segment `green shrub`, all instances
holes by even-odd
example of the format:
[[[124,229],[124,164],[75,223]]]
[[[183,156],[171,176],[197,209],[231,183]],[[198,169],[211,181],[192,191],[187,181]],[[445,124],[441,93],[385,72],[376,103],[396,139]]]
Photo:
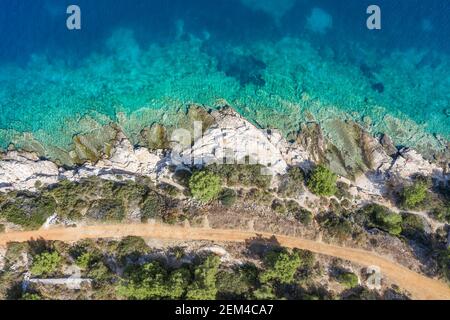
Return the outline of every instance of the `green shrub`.
[[[165,199],[160,195],[155,192],[151,191],[146,197],[142,205],[141,214],[141,220],[145,223],[148,219],[152,219],[163,216],[167,209],[167,205]]]
[[[317,195],[322,196],[331,196],[335,194],[337,190],[336,184],[337,182],[337,175],[333,173],[330,169],[322,165],[318,165],[313,171],[310,176],[308,180],[307,185],[311,192]]]
[[[123,206],[122,201],[118,199],[102,199],[93,201],[89,209],[86,214],[87,217],[93,219],[103,221],[115,221],[117,222],[122,221],[125,216],[125,210]]]
[[[450,246],[445,249],[440,251],[439,253],[438,260],[439,268],[446,281],[450,282]]]
[[[286,207],[283,202],[282,202],[278,200],[274,200],[271,206],[272,210],[279,214],[285,214],[286,212]]]
[[[336,279],[337,281],[348,289],[354,288],[354,287],[358,286],[358,277],[356,274],[349,272],[344,272],[339,274],[338,274]]]
[[[89,270],[87,274],[88,276],[89,277],[99,282],[103,282],[109,280],[112,276],[112,274],[109,268],[101,261],[98,261],[93,263],[91,262],[89,266]]]
[[[301,223],[305,225],[309,225],[312,222],[313,216],[311,212],[303,208],[295,212],[295,218]]]
[[[254,203],[260,205],[269,205],[271,204],[273,200],[273,196],[269,191],[255,188],[252,189],[247,191],[245,195],[245,200],[248,202]]]
[[[427,237],[426,235],[424,222],[420,216],[413,214],[408,214],[406,213],[402,215],[402,230],[401,234],[407,238],[420,241],[425,242]]]
[[[439,221],[442,222],[450,223],[450,205],[447,206],[441,206],[437,208],[434,208],[431,213],[432,216]]]
[[[278,299],[278,298],[275,293],[275,291],[272,285],[268,284],[263,284],[262,286],[253,292],[253,295],[255,299],[260,300],[274,300]]]
[[[79,255],[75,261],[76,265],[82,269],[86,270],[87,269],[89,268],[95,259],[94,254],[90,252],[85,252],[80,255]]]
[[[274,250],[268,253],[265,258],[264,262],[265,270],[261,272],[259,278],[261,283],[266,283],[272,281],[277,282],[281,284],[288,284],[294,282],[294,276],[301,264],[301,259],[299,254],[296,250],[291,253],[285,250],[277,251]]]
[[[34,257],[33,262],[30,269],[31,273],[36,276],[47,276],[52,274],[57,271],[60,265],[62,259],[58,252],[54,251],[52,252],[44,252]]]
[[[365,214],[368,220],[365,224],[369,227],[375,227],[385,231],[395,236],[399,235],[402,231],[402,220],[403,220],[401,215],[391,211],[387,208],[384,207],[377,204],[371,204],[362,209],[362,213]]]
[[[33,293],[24,293],[22,296],[21,300],[32,300],[30,301],[37,300],[42,300],[42,298],[39,294]]]
[[[298,203],[298,202],[292,200],[288,200],[290,201],[285,202],[285,206],[288,213],[294,217],[300,222],[303,224],[307,225],[311,223],[312,219],[312,213],[305,209],[301,207]]]
[[[226,188],[221,193],[219,198],[223,206],[224,205],[226,207],[230,207],[234,205],[237,199],[237,194],[234,190]]]
[[[413,185],[404,187],[401,193],[401,205],[405,208],[409,209],[413,209],[424,202],[427,197],[427,193],[428,187],[426,183],[422,181],[416,181]]]
[[[226,270],[220,271],[217,275],[216,285],[218,292],[218,299],[244,299],[248,296],[251,285],[242,270],[238,269],[239,270],[235,270],[225,271]]]
[[[206,171],[198,171],[193,174],[189,180],[189,187],[191,192],[194,197],[201,201],[205,203],[209,202],[217,198],[222,189],[221,185],[221,181],[220,177],[210,172]]]
[[[344,217],[335,215],[330,213],[322,216],[318,216],[318,221],[321,226],[325,228],[326,231],[329,236],[338,240],[338,241],[342,241],[346,240],[351,237],[352,237],[354,232],[352,223]]]
[[[149,248],[145,242],[144,238],[133,236],[127,236],[120,241],[118,245],[116,253],[119,260],[123,263],[125,263],[127,259],[134,260],[138,259],[141,255],[149,253]]]

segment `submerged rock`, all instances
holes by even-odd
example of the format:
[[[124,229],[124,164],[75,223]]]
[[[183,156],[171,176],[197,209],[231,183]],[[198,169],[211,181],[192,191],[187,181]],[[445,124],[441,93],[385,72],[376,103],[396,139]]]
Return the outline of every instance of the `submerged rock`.
[[[387,154],[392,157],[396,155],[398,152],[398,151],[391,139],[387,134],[383,134],[380,139],[380,143],[384,149]]]
[[[170,143],[168,137],[167,129],[163,126],[159,124],[154,124],[149,128],[145,128],[141,131],[139,140],[141,144],[149,149],[167,149],[170,147]]]
[[[109,157],[113,152],[112,148],[117,136],[118,130],[112,126],[107,125],[94,130],[90,133],[76,136],[73,139],[74,150],[69,153],[72,159],[75,164],[81,164],[87,162],[95,163],[103,157]]]

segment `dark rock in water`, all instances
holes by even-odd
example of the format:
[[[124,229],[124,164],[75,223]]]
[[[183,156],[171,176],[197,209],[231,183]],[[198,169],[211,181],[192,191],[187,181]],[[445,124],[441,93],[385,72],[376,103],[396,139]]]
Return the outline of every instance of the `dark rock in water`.
[[[360,66],[360,70],[364,76],[370,79],[374,78],[373,77],[372,71],[370,67],[367,64],[363,63]]]
[[[383,83],[379,82],[374,84],[373,83],[372,88],[373,90],[379,92],[379,93],[383,93],[384,91],[384,87]]]
[[[82,164],[88,161],[93,164],[94,164],[103,157],[109,157],[113,151],[113,146],[117,136],[118,129],[111,125],[106,125],[99,128],[92,130],[92,132],[85,134],[77,135],[73,137],[73,149],[70,153],[71,159],[75,164]]]
[[[443,113],[448,117],[450,117],[450,108],[447,108],[443,110]]]
[[[395,156],[398,152],[398,151],[391,139],[387,134],[383,134],[380,139],[380,143],[388,155],[392,157],[393,156]]]
[[[257,86],[262,86],[266,83],[262,76],[262,71],[266,68],[266,64],[262,61],[258,60],[252,56],[239,56],[237,55],[233,57],[226,63],[219,64],[219,69],[223,70],[227,76],[234,77],[239,80],[240,84],[244,86],[251,83]]]

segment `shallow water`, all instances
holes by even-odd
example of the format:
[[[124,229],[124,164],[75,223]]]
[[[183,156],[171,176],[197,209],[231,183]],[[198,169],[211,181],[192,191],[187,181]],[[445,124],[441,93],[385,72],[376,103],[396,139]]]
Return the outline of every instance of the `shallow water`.
[[[212,107],[224,105],[223,99],[252,121],[263,127],[278,127],[286,133],[299,128],[299,122],[313,118],[323,124],[325,132],[332,138],[335,129],[329,120],[336,118],[346,118],[358,121],[373,133],[388,132],[400,145],[442,147],[443,139],[450,139],[450,29],[449,21],[450,3],[446,0],[421,1],[417,0],[375,1],[381,7],[382,30],[368,30],[366,26],[366,7],[374,1],[242,0],[78,0],[74,1],[40,0],[33,1],[3,0],[0,6],[0,148],[6,148],[11,141],[19,147],[31,138],[41,145],[70,149],[73,135],[88,132],[99,125],[114,121],[132,138],[143,128],[155,122],[174,123],[178,109],[182,110],[190,103],[204,104]],[[82,30],[70,31],[66,28],[66,9],[69,4],[78,4],[81,9]]]

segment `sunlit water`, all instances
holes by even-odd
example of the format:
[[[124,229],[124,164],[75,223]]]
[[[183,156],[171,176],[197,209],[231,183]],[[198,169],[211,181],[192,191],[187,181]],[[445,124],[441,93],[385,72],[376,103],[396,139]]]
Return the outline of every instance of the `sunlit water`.
[[[18,146],[31,139],[41,145],[70,150],[73,135],[88,132],[95,126],[114,121],[132,138],[143,128],[155,122],[174,123],[177,113],[191,103],[203,104],[214,108],[228,103],[258,126],[280,128],[285,134],[298,129],[301,121],[314,119],[322,123],[326,133],[332,137],[334,128],[329,121],[335,118],[356,120],[373,133],[388,132],[400,145],[442,147],[444,139],[450,139],[450,3],[446,0],[427,0],[376,1],[381,8],[382,30],[367,30],[367,7],[375,1],[253,0],[63,0],[2,0],[0,6],[0,148],[6,148],[11,141]],[[66,29],[66,7],[76,3],[81,9],[81,30]]]

